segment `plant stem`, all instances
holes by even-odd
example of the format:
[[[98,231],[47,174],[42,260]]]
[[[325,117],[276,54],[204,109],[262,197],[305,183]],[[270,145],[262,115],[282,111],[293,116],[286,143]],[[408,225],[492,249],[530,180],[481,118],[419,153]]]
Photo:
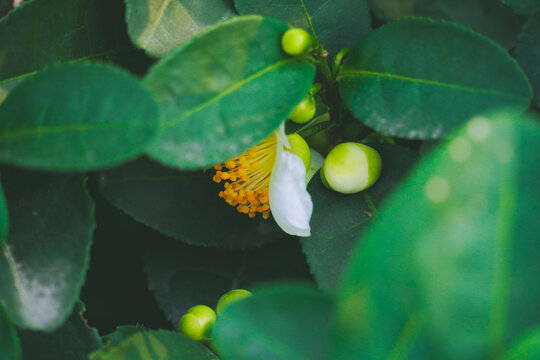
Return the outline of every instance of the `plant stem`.
[[[336,125],[334,121],[329,120],[327,121],[321,122],[301,130],[298,134],[304,138],[306,138],[312,136],[317,133],[324,130]]]
[[[378,215],[378,212],[372,200],[370,195],[366,192],[364,192],[364,197],[374,217]]]

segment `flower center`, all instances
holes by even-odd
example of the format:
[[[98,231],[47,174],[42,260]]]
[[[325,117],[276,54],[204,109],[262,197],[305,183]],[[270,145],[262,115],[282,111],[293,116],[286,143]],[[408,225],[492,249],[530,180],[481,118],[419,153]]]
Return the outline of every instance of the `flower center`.
[[[226,161],[223,165],[215,165],[216,174],[213,177],[213,181],[217,183],[224,181],[225,190],[219,192],[219,197],[223,198],[228,204],[235,207],[241,213],[246,214],[253,219],[258,212],[262,214],[263,219],[268,219],[270,215],[269,196],[269,187],[271,174],[276,158],[277,137],[274,132],[272,135],[258,145],[248,150],[237,157]]]

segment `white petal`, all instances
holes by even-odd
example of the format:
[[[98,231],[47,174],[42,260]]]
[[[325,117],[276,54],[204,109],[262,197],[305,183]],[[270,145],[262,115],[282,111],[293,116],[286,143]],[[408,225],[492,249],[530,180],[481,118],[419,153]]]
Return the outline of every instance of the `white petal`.
[[[284,143],[287,139],[284,135],[282,128],[275,132],[278,134],[277,157],[273,169],[270,182],[269,195],[270,206],[272,214],[277,224],[288,234],[299,236],[310,236],[310,227],[309,222],[311,217],[313,206],[310,196],[306,189],[306,184],[305,180],[306,174],[305,167],[302,160],[296,155],[288,151],[284,151]]]
[[[306,179],[306,184],[308,184],[312,178],[316,173],[322,166],[324,162],[325,159],[321,154],[314,150],[310,148],[311,156],[311,162],[309,171],[307,172]]]

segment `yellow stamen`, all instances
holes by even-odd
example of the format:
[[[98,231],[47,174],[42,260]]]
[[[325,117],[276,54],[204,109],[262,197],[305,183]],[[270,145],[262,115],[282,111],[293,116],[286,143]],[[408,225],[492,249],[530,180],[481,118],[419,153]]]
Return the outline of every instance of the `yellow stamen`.
[[[251,218],[255,217],[257,213],[262,214],[262,219],[268,219],[270,215],[269,196],[269,187],[271,174],[276,158],[277,136],[273,133],[269,138],[235,158],[225,161],[224,166],[218,164],[213,167],[217,171],[213,177],[214,182],[219,183],[224,180],[224,190],[219,192],[219,197],[224,199],[230,205],[236,207],[237,211],[241,213],[246,214]]]

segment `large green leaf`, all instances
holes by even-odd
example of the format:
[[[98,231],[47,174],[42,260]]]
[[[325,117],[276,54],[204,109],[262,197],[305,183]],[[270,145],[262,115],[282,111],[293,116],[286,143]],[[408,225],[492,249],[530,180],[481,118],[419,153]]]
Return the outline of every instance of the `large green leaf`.
[[[507,105],[522,109],[528,107],[531,96],[531,90],[524,73],[504,50],[485,38],[467,29],[448,22],[416,18],[397,20],[374,31],[360,42],[352,51],[338,78],[343,99],[358,119],[377,130],[390,135],[414,139],[433,139],[446,136],[470,117],[497,107]]]
[[[312,272],[315,276],[320,287],[326,290],[333,291],[337,288],[343,269],[360,234],[377,216],[376,210],[386,196],[408,170],[418,157],[414,151],[399,146],[389,145],[375,146],[379,151],[383,160],[383,169],[379,180],[374,186],[364,192],[353,194],[342,194],[329,190],[323,185],[318,173],[308,186],[308,190],[313,200],[314,208],[311,220],[311,237],[301,239],[303,250],[307,257]]]
[[[534,90],[534,96],[533,100],[536,106],[540,107],[540,11],[539,11],[528,19],[524,26],[519,38],[519,41],[514,50],[514,55],[520,65],[524,70],[528,76]]]
[[[405,358],[416,350],[413,359],[483,359],[497,357],[506,345],[526,330],[540,322],[540,289],[537,285],[540,280],[540,249],[538,245],[540,189],[536,185],[540,180],[540,126],[535,122],[521,118],[509,110],[496,115],[474,118],[453,141],[434,150],[390,199],[355,251],[340,289],[334,336],[334,349],[332,359],[368,359]]]
[[[333,302],[329,297],[311,286],[300,283],[281,283],[259,288],[254,290],[254,295],[229,305],[217,320],[213,334],[219,354],[225,359],[244,360],[258,359],[263,360],[277,359],[298,360],[306,360],[327,359],[329,332]]]
[[[158,112],[157,107],[151,96],[138,82],[136,78],[114,68],[96,64],[64,64],[46,70],[18,86],[8,97],[0,109],[0,161],[22,166],[49,170],[78,171],[99,168],[114,165],[135,157],[143,151],[158,130]]]
[[[219,21],[234,16],[234,11],[227,0],[210,1],[206,0],[125,0],[127,8],[126,18],[129,34],[133,42],[153,56],[163,56],[178,45],[190,39],[196,34],[205,28]]]
[[[511,9],[501,3],[501,0],[384,0],[369,0],[375,14],[385,20],[389,21],[404,17],[421,16],[437,19],[446,19],[466,26],[492,39],[507,49],[512,48],[515,44],[523,21],[521,17],[513,13]]]
[[[273,220],[251,219],[227,204],[218,196],[221,187],[212,181],[213,172],[201,173],[181,172],[161,166],[146,159],[140,159],[137,161],[111,170],[102,174],[100,181],[100,191],[107,200],[137,220],[165,234],[190,244],[231,248],[259,246],[264,243],[281,238],[283,233]]]
[[[45,67],[58,62],[98,59],[129,49],[130,42],[125,30],[123,5],[121,0],[96,0],[92,1],[80,0],[26,0],[23,5],[12,11],[8,15],[0,20],[0,85],[0,103],[2,99],[2,93],[12,88],[11,84],[22,78],[32,76]]]
[[[89,251],[92,240],[92,233],[95,226],[93,202],[85,190],[85,177],[81,175],[53,175],[2,168],[2,183],[5,189],[10,215],[10,233],[7,242],[0,245],[2,251],[0,255],[0,301],[19,328],[50,331],[59,327],[71,313],[78,297],[89,261]]]
[[[102,341],[96,329],[88,327],[84,318],[83,319],[84,306],[80,301],[75,307],[73,312],[67,321],[58,329],[51,333],[46,333],[38,331],[23,330],[19,332],[22,348],[23,360],[87,360],[90,353],[102,347]]]
[[[0,360],[19,360],[21,352],[20,349],[20,343],[15,328],[7,316],[5,312],[0,305]]]
[[[153,250],[146,258],[146,271],[148,275],[149,287],[166,316],[176,328],[182,315],[191,307],[199,304],[203,304],[215,308],[220,297],[226,292],[235,288],[250,288],[260,283],[281,279],[305,279],[310,278],[306,262],[296,238],[289,236],[285,236],[280,240],[257,249],[243,250],[233,250],[211,249],[189,246],[176,242]]]
[[[540,10],[540,2],[537,0],[502,0],[502,2],[512,8],[516,13],[527,17],[532,15],[536,11]]]
[[[540,357],[540,327],[528,332],[518,339],[501,358],[501,360],[538,360]]]
[[[219,163],[238,154],[264,139],[283,122],[307,92],[315,74],[315,67],[308,60],[286,56],[281,49],[280,38],[287,29],[286,24],[278,20],[256,16],[238,17],[218,25],[198,36],[157,63],[149,72],[144,81],[160,103],[162,115],[162,134],[147,151],[152,157],[167,165],[188,169],[200,168]]]
[[[218,358],[205,346],[190,339],[181,334],[163,330],[147,331],[139,332],[123,341],[117,346],[95,352],[90,355],[90,360],[190,360],[217,360]]]
[[[335,54],[344,47],[351,47],[370,31],[371,19],[367,0],[311,0],[307,1],[299,0],[234,0],[237,9],[240,14],[258,14],[280,19],[294,26],[310,30],[307,14],[308,14],[318,39],[331,54]]]

